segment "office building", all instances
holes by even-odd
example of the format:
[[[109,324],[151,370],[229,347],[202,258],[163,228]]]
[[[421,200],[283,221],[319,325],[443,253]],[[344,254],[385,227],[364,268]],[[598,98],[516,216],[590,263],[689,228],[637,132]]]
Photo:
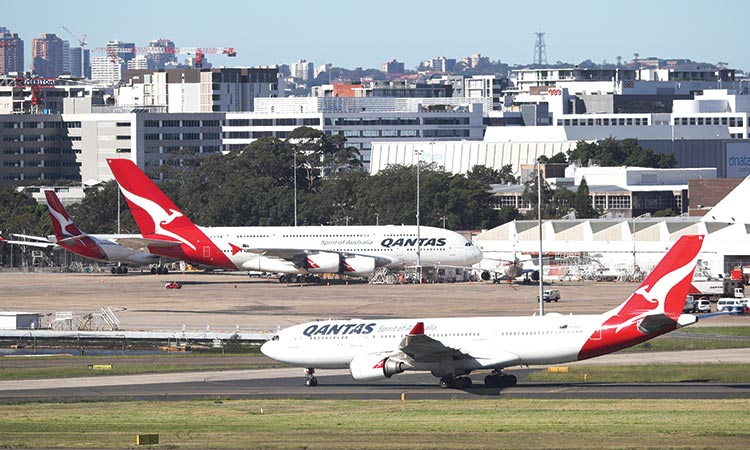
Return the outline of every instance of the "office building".
[[[32,40],[32,69],[39,77],[50,78],[58,78],[63,72],[63,41],[54,34],[44,33]]]
[[[19,38],[17,34],[4,27],[0,27],[0,75],[6,75],[11,73],[24,74],[24,41]]]

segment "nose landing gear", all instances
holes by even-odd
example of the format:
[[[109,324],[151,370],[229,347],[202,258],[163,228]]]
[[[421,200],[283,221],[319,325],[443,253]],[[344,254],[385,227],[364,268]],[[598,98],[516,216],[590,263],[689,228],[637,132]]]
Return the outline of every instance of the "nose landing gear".
[[[315,370],[314,368],[305,368],[304,371],[306,377],[305,381],[305,385],[309,387],[312,387],[317,386],[318,382],[317,383],[317,378],[314,376]]]

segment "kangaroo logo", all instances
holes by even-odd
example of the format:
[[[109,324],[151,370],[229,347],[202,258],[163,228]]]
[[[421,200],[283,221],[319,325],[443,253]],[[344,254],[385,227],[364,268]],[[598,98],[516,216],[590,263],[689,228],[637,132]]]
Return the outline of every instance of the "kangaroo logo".
[[[49,205],[49,211],[55,221],[59,224],[61,231],[62,237],[71,237],[75,236],[79,234],[79,232],[73,221],[66,215],[57,211],[57,209],[51,205]]]
[[[620,331],[624,328],[654,313],[658,313],[665,314],[665,303],[668,294],[677,284],[691,273],[697,262],[697,253],[693,259],[683,266],[678,268],[658,279],[652,286],[644,285],[635,291],[631,298],[638,296],[647,302],[648,304],[653,305],[650,309],[628,319],[617,327],[616,333]],[[627,308],[631,301],[626,302],[621,311]]]
[[[196,247],[187,239],[169,230],[163,228],[164,225],[168,225],[178,217],[183,217],[182,213],[171,208],[167,211],[157,203],[145,198],[136,195],[128,191],[120,186],[124,196],[130,201],[138,206],[147,212],[154,224],[154,234],[163,236],[170,237],[186,245],[195,251]]]

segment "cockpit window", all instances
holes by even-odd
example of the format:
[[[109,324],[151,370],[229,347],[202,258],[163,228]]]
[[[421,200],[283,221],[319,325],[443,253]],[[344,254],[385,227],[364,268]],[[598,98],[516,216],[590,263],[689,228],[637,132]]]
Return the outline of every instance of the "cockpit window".
[[[271,339],[271,341],[277,341],[279,340],[279,336],[278,335],[274,335]]]
[[[465,246],[469,247],[474,245],[473,244],[473,243],[469,241],[468,240],[465,244]]]

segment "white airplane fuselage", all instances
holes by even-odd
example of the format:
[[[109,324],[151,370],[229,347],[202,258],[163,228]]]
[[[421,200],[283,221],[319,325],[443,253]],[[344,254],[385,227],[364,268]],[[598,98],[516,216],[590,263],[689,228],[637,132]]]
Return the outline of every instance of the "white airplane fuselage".
[[[351,263],[354,274],[365,274],[378,267],[401,269],[411,266],[456,266],[469,267],[481,260],[481,251],[460,234],[445,229],[423,226],[418,227],[408,226],[314,226],[287,227],[199,227],[229,259],[237,269],[284,273],[340,273],[341,258]],[[284,257],[285,251],[291,255],[294,251],[305,253],[310,266],[304,267]]]
[[[354,358],[363,354],[384,354],[392,351],[417,322],[425,323],[425,335],[439,340],[447,346],[459,349],[486,348],[489,354],[511,353],[519,358],[515,365],[560,363],[576,360],[583,345],[601,323],[601,315],[564,316],[559,314],[548,314],[544,316],[518,317],[492,317],[413,319],[328,321],[313,322],[289,327],[278,333],[278,339],[266,342],[262,347],[263,353],[279,361],[295,366],[323,368],[348,368]],[[454,360],[454,368],[474,370],[494,366],[493,358]],[[415,370],[433,370],[429,362]],[[346,331],[346,325],[354,324]],[[332,328],[343,325],[340,330]]]

